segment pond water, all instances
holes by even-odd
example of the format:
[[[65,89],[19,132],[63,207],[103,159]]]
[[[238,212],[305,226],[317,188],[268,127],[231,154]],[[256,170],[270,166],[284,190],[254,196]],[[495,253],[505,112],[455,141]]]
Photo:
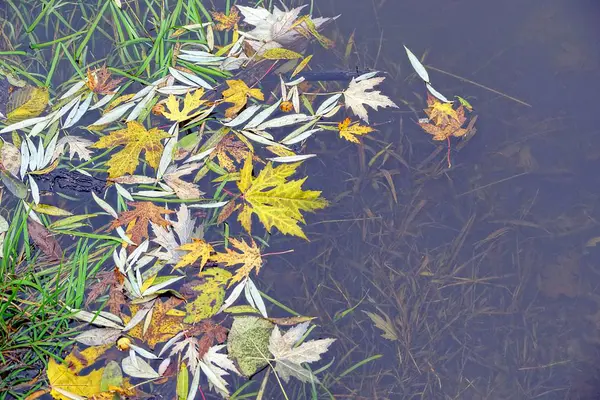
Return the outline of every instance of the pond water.
[[[599,206],[600,131],[594,97],[600,90],[599,6],[596,2],[548,0],[488,2],[468,1],[320,0],[314,3],[314,15],[341,15],[325,33],[337,43],[332,51],[313,47],[317,68],[328,69],[368,69],[384,71],[387,77],[380,89],[400,106],[373,114],[370,123],[378,129],[360,146],[329,136],[309,142],[304,151],[317,154],[318,160],[302,166],[312,188],[322,190],[333,206],[309,216],[305,230],[310,242],[278,234],[270,239],[270,251],[295,251],[268,259],[256,282],[261,290],[302,315],[317,316],[317,336],[337,338],[323,362],[334,360],[323,381],[335,399],[597,399],[600,395],[600,323]],[[417,124],[424,115],[426,90],[409,65],[403,44],[424,60],[435,88],[449,97],[456,95],[468,99],[477,118],[475,134],[466,144],[453,137],[448,168],[445,142],[434,142]],[[288,394],[294,399],[311,398],[311,390],[290,385]],[[274,379],[263,398],[282,399]],[[97,45],[96,60],[111,54],[111,47]],[[172,398],[173,385],[159,388],[160,396]],[[347,60],[343,54],[351,34],[355,43]],[[272,316],[288,315],[274,306]],[[316,398],[332,398],[324,390]],[[206,389],[207,399],[219,397]]]

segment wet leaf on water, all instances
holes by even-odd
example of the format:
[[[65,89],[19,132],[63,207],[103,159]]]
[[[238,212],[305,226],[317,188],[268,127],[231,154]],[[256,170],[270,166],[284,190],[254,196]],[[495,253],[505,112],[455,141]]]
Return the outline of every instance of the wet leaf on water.
[[[37,87],[27,86],[13,92],[7,105],[7,121],[12,124],[13,123],[18,122],[37,117],[42,114],[49,102],[49,91],[47,87]]]
[[[396,104],[386,96],[379,91],[374,89],[374,87],[381,83],[386,78],[382,77],[376,77],[368,79],[359,80],[360,77],[356,78],[353,78],[348,87],[344,92],[345,106],[361,119],[368,123],[368,114],[365,105],[367,105],[375,110],[381,107],[383,108],[390,107],[398,108]]]
[[[87,69],[87,77],[86,84],[91,91],[95,93],[100,94],[107,95],[114,94],[117,87],[123,80],[123,78],[112,79],[111,73],[105,65],[101,67],[93,70]]]
[[[197,323],[216,314],[220,309],[224,301],[225,295],[225,288],[232,275],[230,272],[221,268],[210,268],[198,274],[201,280],[195,280],[184,285],[182,291],[188,299],[193,296],[197,296],[193,300],[189,300],[185,307],[186,311],[184,322],[189,323]]]
[[[362,136],[374,131],[374,129],[368,126],[363,126],[358,123],[351,124],[351,118],[347,118],[338,124],[339,135],[346,140],[355,143],[361,143],[357,137],[358,136]]]
[[[27,187],[21,181],[17,179],[9,172],[4,170],[0,170],[0,178],[5,187],[15,196],[20,199],[25,199],[27,196]]]
[[[215,26],[215,30],[220,31],[227,30],[231,30],[239,23],[240,17],[238,9],[234,5],[230,10],[228,16],[221,12],[211,11],[212,18],[218,23]]]
[[[268,321],[262,318],[251,316],[236,316],[233,322],[228,336],[227,347],[229,356],[233,361],[239,372],[244,376],[249,377],[268,365],[267,360],[272,358],[269,348],[269,339],[275,325]]]
[[[34,243],[40,250],[44,254],[49,258],[53,260],[59,260],[63,257],[63,252],[60,245],[54,236],[41,224],[32,220],[28,220],[28,232],[29,236]]]
[[[310,370],[302,366],[302,364],[315,362],[321,360],[321,354],[325,353],[329,347],[335,340],[331,338],[307,341],[297,346],[297,344],[306,332],[310,323],[306,322],[289,329],[283,336],[281,333],[278,326],[275,326],[271,333],[268,348],[275,360],[276,364],[274,370],[281,379],[287,383],[290,377],[294,377],[303,382],[318,381],[314,376]]]
[[[243,195],[245,201],[238,216],[238,220],[247,231],[251,233],[251,214],[256,213],[258,217],[269,233],[274,227],[283,233],[301,237],[307,239],[304,233],[298,224],[305,223],[301,211],[311,212],[326,207],[329,203],[320,197],[321,191],[303,190],[302,186],[306,179],[286,181],[296,170],[301,163],[285,164],[273,167],[271,161],[261,170],[256,178],[252,178],[252,159],[248,157],[240,173],[240,179],[237,183],[238,188]]]
[[[16,176],[19,174],[21,162],[21,156],[19,148],[12,144],[7,142],[4,142],[0,151],[0,162],[5,169],[9,171],[12,175]]]
[[[290,60],[295,59],[302,58],[302,54],[298,53],[294,51],[283,48],[271,48],[262,53],[261,56],[266,59],[277,60]]]
[[[109,361],[104,369],[100,384],[100,388],[102,392],[106,392],[112,387],[123,387],[123,377],[122,373],[121,368],[117,362],[113,360]]]
[[[127,226],[132,223],[129,233],[131,240],[137,244],[141,244],[143,240],[149,238],[148,225],[151,222],[159,226],[166,227],[172,224],[161,216],[164,214],[172,214],[176,211],[166,209],[155,205],[151,202],[132,202],[134,203],[127,203],[135,209],[123,212],[119,214],[118,218],[111,223],[109,230],[115,229],[120,226]]]
[[[243,80],[225,80],[229,88],[222,92],[224,102],[234,104],[226,110],[225,115],[228,118],[233,118],[247,103],[249,97],[251,97],[264,102],[264,96],[260,89],[256,88],[249,88]]]
[[[177,374],[176,393],[178,400],[186,400],[189,392],[189,375],[186,363],[182,362],[179,369]]]
[[[184,317],[177,314],[179,314],[175,308],[182,303],[182,300],[172,297],[165,301],[157,300],[153,308],[151,322],[145,334],[141,325],[137,325],[129,331],[129,335],[135,338],[142,340],[152,349],[159,343],[164,342],[170,339],[178,333],[189,327],[184,321]],[[135,305],[130,305],[132,316],[140,309]],[[123,316],[124,323],[127,323],[131,317]]]
[[[122,331],[120,329],[108,328],[95,328],[85,331],[73,338],[73,340],[88,346],[98,346],[116,343],[116,340],[122,335]]]
[[[209,258],[215,261],[223,264],[228,267],[232,267],[237,265],[242,264],[230,281],[228,287],[235,283],[240,281],[246,277],[248,277],[254,269],[256,274],[258,274],[262,265],[262,259],[260,250],[252,238],[249,244],[242,239],[238,240],[230,236],[229,243],[234,250],[227,248],[225,253],[217,253]]]
[[[385,313],[383,317],[375,313],[368,312],[364,311],[365,313],[371,320],[377,328],[378,328],[383,332],[381,336],[386,339],[394,341],[398,341],[398,336],[394,324]]]
[[[200,271],[206,264],[211,254],[214,250],[212,246],[208,243],[201,239],[193,238],[191,243],[186,243],[176,249],[188,252],[180,258],[180,261],[176,264],[174,268],[179,268],[190,265],[194,264],[200,258]]]
[[[162,111],[162,115],[172,121],[181,122],[192,118],[204,110],[202,109],[197,109],[208,101],[201,99],[204,93],[204,89],[197,89],[193,93],[189,92],[184,96],[183,107],[180,111],[180,103],[176,96],[170,95],[164,104],[166,105],[167,110]]]
[[[100,149],[109,148],[111,149],[118,146],[124,146],[124,148],[111,156],[109,161],[107,162],[109,177],[114,178],[127,174],[133,174],[138,164],[138,159],[142,151],[145,151],[145,158],[149,165],[155,169],[157,168],[164,148],[161,140],[169,137],[168,133],[153,127],[148,132],[143,125],[135,121],[131,121],[127,123],[127,128],[114,131],[101,138],[94,144],[91,147]]]
[[[132,377],[137,378],[152,379],[160,377],[160,376],[146,361],[139,357],[136,357],[135,362],[130,355],[122,360],[122,368],[124,373]]]

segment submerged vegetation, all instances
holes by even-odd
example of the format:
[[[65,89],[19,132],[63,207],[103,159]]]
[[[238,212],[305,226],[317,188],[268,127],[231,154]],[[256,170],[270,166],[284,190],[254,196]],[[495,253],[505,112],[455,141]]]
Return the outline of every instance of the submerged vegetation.
[[[71,6],[50,0],[30,14],[28,4],[9,1],[7,13],[18,18],[3,19],[2,83],[8,94],[2,100],[2,179],[6,202],[13,210],[3,218],[2,302],[1,395],[39,397],[48,393],[59,399],[138,397],[163,385],[180,399],[204,398],[209,388],[226,398],[247,396],[248,383],[232,386],[231,376],[251,377],[266,368],[256,395],[261,398],[269,380],[276,380],[284,399],[290,378],[309,384],[313,396],[329,391],[319,377],[334,361],[319,369],[309,365],[321,360],[335,339],[309,339],[317,325],[260,291],[253,277],[262,271],[266,259],[289,251],[267,252],[270,236],[278,233],[308,239],[302,227],[306,213],[322,209],[329,204],[302,173],[304,163],[316,156],[305,152],[305,143],[317,135],[338,134],[353,144],[374,129],[340,116],[345,109],[367,123],[369,110],[397,105],[374,88],[384,80],[375,71],[352,76],[351,81],[315,87],[316,92],[305,91],[303,72],[313,57],[304,55],[311,41],[328,48],[333,43],[321,32],[332,19],[301,15],[305,7],[287,9],[239,6],[209,12],[200,1],[125,3],[113,0]],[[264,298],[288,313],[285,317],[270,317]],[[29,42],[31,53],[16,44]],[[276,76],[275,84],[268,85],[268,76]]]

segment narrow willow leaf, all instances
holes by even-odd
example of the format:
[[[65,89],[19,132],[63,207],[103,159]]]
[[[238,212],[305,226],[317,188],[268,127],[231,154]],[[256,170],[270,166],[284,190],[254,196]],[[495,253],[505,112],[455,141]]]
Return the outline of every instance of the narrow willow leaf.
[[[162,94],[167,95],[182,95],[196,89],[196,87],[192,87],[179,85],[174,85],[172,86],[166,86],[158,89],[157,91]]]
[[[34,137],[38,135],[41,132],[48,126],[51,119],[53,119],[53,118],[56,113],[57,112],[55,112],[46,116],[43,121],[39,122],[33,126],[34,127],[30,130],[29,135],[30,137]]]
[[[336,104],[338,99],[340,98],[342,94],[338,93],[326,99],[318,108],[315,113],[317,115],[322,115],[327,113],[331,108],[335,107]]]
[[[248,124],[243,127],[243,129],[251,129],[255,128],[262,123],[276,110],[277,110],[283,99],[279,99],[279,100],[267,108],[256,115]]]
[[[58,110],[49,121],[47,125],[51,125],[55,122],[60,120],[66,113],[70,111],[79,104],[80,100],[80,96],[73,99],[67,104]]]
[[[263,317],[268,318],[266,307],[261,295],[256,286],[252,280],[248,278],[247,283],[248,292],[252,298],[257,309],[259,310]]]
[[[80,96],[76,98],[76,101],[66,118],[63,124],[63,128],[68,128],[72,126],[72,122],[79,109],[80,104],[81,100],[81,96]]]
[[[77,123],[89,109],[91,102],[93,98],[93,93],[89,93],[87,97],[83,103],[78,107],[77,111],[73,117],[73,119],[67,125],[67,121],[63,127],[63,128],[67,128]]]
[[[149,190],[145,191],[142,191],[134,192],[133,195],[146,197],[157,198],[165,197],[170,196],[175,194],[176,193],[172,191],[166,192],[168,191],[156,191]]]
[[[262,58],[273,60],[290,60],[295,59],[302,58],[302,54],[298,53],[294,51],[278,47],[274,47],[276,48],[271,48],[265,51],[261,55]]]
[[[187,159],[184,163],[189,163],[199,161],[203,159],[209,155],[214,151],[215,147],[212,147],[199,153]]]
[[[146,107],[152,102],[156,93],[156,88],[152,87],[148,94],[138,103],[129,115],[125,122],[135,121],[141,114]]]
[[[234,304],[236,300],[237,300],[244,289],[246,284],[246,279],[242,280],[237,286],[236,285],[221,307],[218,312],[219,313],[227,309],[232,305]]]
[[[136,105],[136,103],[131,102],[129,103],[121,104],[97,120],[90,125],[105,125],[116,121],[124,115],[125,113]]]
[[[67,98],[73,95],[79,91],[86,84],[85,80],[82,80],[73,85],[73,86],[58,99],[62,100]]]
[[[231,127],[235,127],[242,124],[252,117],[261,107],[260,105],[253,105],[249,107],[248,107],[233,119],[230,121],[222,124],[225,126]]]
[[[97,102],[92,106],[88,109],[90,110],[94,110],[99,108],[107,104],[116,96],[118,91],[121,88],[119,87],[114,90],[115,93],[109,94],[104,96]]]
[[[97,315],[94,313],[88,312],[84,310],[79,310],[68,307],[66,308],[74,314],[70,317],[86,322],[91,323],[95,325],[102,326],[110,328],[118,329],[122,329],[124,327],[117,323],[101,315]]]
[[[197,393],[199,386],[201,374],[201,367],[199,363],[193,375],[191,386],[190,384],[190,390],[188,396],[186,400],[194,400],[195,397]]]
[[[97,196],[94,192],[95,191],[91,191],[92,196],[93,198],[100,207],[101,208],[116,219],[118,218],[118,215],[114,208],[110,206],[107,202]]]
[[[204,208],[206,209],[217,208],[225,206],[228,202],[229,201],[225,201],[221,202],[210,203],[200,204],[192,204],[187,207],[191,208]]]
[[[21,144],[21,162],[19,174],[20,174],[21,179],[24,179],[25,175],[27,171],[30,160],[30,155],[27,142],[23,141]]]
[[[33,206],[32,204],[32,209],[39,213],[54,216],[72,216],[73,214],[72,213],[68,211],[52,205],[44,204],[34,204]]]
[[[47,119],[46,115],[43,117],[38,117],[24,120],[14,124],[12,124],[0,130],[0,134],[2,133],[6,133],[25,128],[34,125]]]
[[[44,168],[49,165],[52,160],[53,155],[57,145],[58,139],[59,134],[55,134],[54,136],[48,145],[44,152],[44,156],[39,166],[38,164],[38,169],[40,169]]]
[[[276,162],[287,163],[292,163],[302,161],[316,156],[316,154],[306,154],[304,155],[285,156],[277,157],[267,158],[268,160]]]
[[[355,83],[356,82],[358,82],[369,79],[373,77],[379,73],[379,71],[371,71],[354,78]]]
[[[441,101],[446,103],[450,103],[452,101],[449,101],[446,97],[436,90],[428,83],[427,82],[426,86],[429,92],[435,97]]]
[[[418,75],[425,83],[429,83],[430,81],[429,76],[427,71],[418,58],[405,46],[404,47],[405,49],[410,62],[413,68]]]
[[[0,178],[7,189],[15,196],[20,199],[26,199],[28,191],[24,183],[13,177],[11,173],[5,170],[0,170]]]
[[[117,191],[121,196],[130,201],[134,201],[133,197],[131,195],[123,186],[118,183],[115,183],[115,187]]]
[[[170,67],[169,66],[169,71],[173,77],[181,82],[194,87],[202,87],[208,90],[212,90],[214,88],[210,84],[201,78],[193,74]]]
[[[122,335],[122,331],[120,329],[108,328],[93,328],[80,334],[72,339],[87,346],[100,346],[113,343]]]
[[[152,286],[146,290],[141,294],[144,296],[148,296],[153,294],[170,285],[184,278],[184,276],[178,276],[180,277],[175,277],[168,280],[162,283]]]
[[[256,142],[267,145],[278,146],[282,147],[282,145],[266,138],[265,137],[258,134],[243,130],[240,133],[249,139]]]
[[[291,115],[287,115],[270,120],[263,123],[256,127],[257,130],[265,130],[270,128],[287,126],[312,120],[314,117],[310,115],[302,114],[293,114]]]
[[[313,55],[308,55],[310,56],[305,57],[296,67],[291,75],[292,79],[294,77],[302,71],[303,71],[310,61],[312,59]]]
[[[172,136],[167,141],[164,147],[159,163],[157,170],[157,179],[161,179],[171,163],[173,159],[173,154],[177,143],[179,139],[178,137],[179,131],[179,125],[176,121],[171,127],[167,133]]]
[[[150,360],[158,359],[160,358],[149,351],[142,348],[133,344],[130,344],[131,349],[132,349],[138,354],[147,359],[152,359]]]
[[[33,200],[36,205],[39,204],[40,200],[40,195],[39,188],[37,184],[30,174],[29,176],[29,180],[30,188]]]

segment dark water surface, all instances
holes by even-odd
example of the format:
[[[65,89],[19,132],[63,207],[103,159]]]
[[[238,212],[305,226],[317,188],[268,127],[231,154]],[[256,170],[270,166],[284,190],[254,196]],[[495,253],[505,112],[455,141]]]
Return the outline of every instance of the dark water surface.
[[[307,150],[320,152],[321,165],[314,167],[328,193],[344,193],[337,206],[314,217],[321,220],[308,228],[312,242],[268,266],[263,282],[278,282],[272,289],[275,297],[295,295],[296,307],[321,318],[325,332],[339,338],[336,357],[340,370],[376,353],[383,357],[360,368],[361,374],[341,383],[336,393],[341,398],[390,399],[595,399],[600,398],[600,340],[599,251],[592,243],[600,234],[598,201],[600,145],[596,99],[600,86],[600,4],[593,1],[414,1],[357,0],[317,2],[316,7],[322,15],[342,14],[333,30],[338,44],[331,62],[338,65],[352,31],[357,45],[347,66],[385,70],[390,77],[384,90],[400,105],[399,111],[375,115],[380,143],[367,140],[363,151],[352,145],[339,150],[333,143],[315,143]],[[445,162],[445,142],[436,156],[426,159],[439,146],[415,124],[425,106],[423,85],[414,76],[403,49],[405,43],[419,57],[426,52],[425,64],[465,79],[461,79],[430,69],[431,82],[446,96],[459,95],[470,101],[478,118],[476,135],[465,147],[452,153],[453,165],[449,171]],[[364,311],[389,316],[393,339],[384,339]],[[381,156],[370,168],[366,163],[389,142],[386,162]],[[472,81],[526,102],[530,107],[466,81]],[[339,313],[360,303],[353,312],[339,319]]]

